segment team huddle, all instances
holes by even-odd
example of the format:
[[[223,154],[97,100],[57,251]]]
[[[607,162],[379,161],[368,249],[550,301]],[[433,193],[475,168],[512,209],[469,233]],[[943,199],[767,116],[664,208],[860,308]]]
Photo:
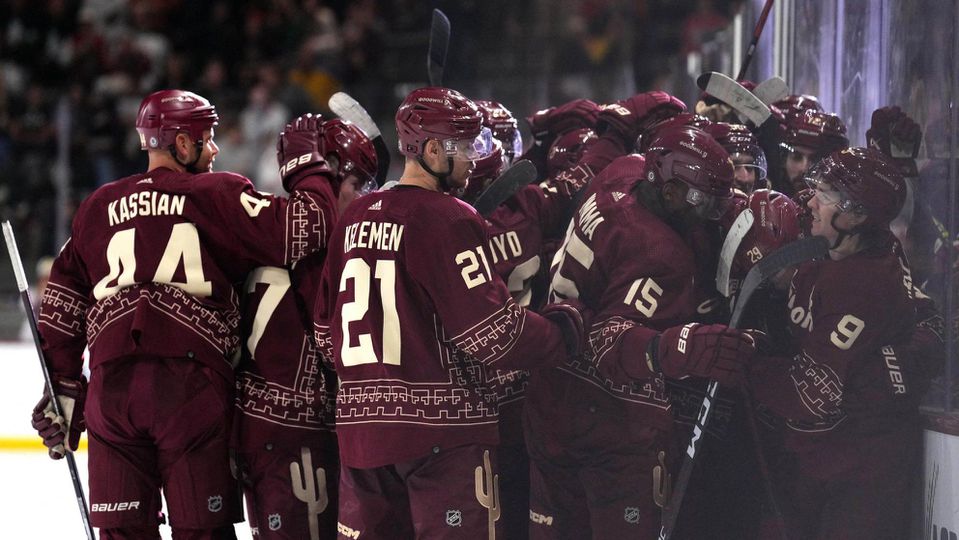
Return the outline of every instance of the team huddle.
[[[495,101],[473,101],[453,89],[429,87],[411,91],[395,114],[403,175],[384,186],[374,140],[347,119],[305,114],[289,123],[276,142],[278,167],[288,198],[258,192],[245,176],[214,171],[216,110],[204,97],[178,89],[152,93],[141,104],[136,126],[149,157],[148,171],[102,186],[81,204],[42,299],[39,332],[64,416],[55,415],[48,394],[35,407],[32,422],[55,459],[76,448],[82,431],[88,431],[91,519],[104,539],[159,538],[162,491],[175,539],[235,538],[233,523],[243,520],[242,494],[254,537],[301,539],[505,538],[574,539],[677,538],[902,539],[910,528],[909,489],[921,456],[920,398],[943,364],[942,319],[917,285],[891,224],[909,214],[920,139],[898,107],[877,109],[864,148],[850,147],[845,125],[811,96],[790,96],[771,105],[769,118],[757,126],[708,93],[691,113],[679,98],[653,90],[602,106],[582,98],[528,116],[533,142],[525,147],[514,114]],[[772,254],[815,236],[826,254],[779,270],[750,296],[741,322],[729,318],[748,271]],[[531,161],[537,177],[482,216],[472,205],[521,159]],[[710,381],[719,385],[705,433],[694,427]],[[692,437],[702,448],[691,477],[674,483]],[[89,348],[90,381],[82,373],[84,349]]]

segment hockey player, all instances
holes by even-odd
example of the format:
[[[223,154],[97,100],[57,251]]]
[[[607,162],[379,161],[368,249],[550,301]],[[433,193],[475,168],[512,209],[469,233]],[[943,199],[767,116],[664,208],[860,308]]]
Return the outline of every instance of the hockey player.
[[[335,211],[329,168],[318,150],[317,118],[306,115],[289,124],[280,138],[278,154],[284,186],[292,193],[290,200],[258,193],[246,177],[210,171],[218,149],[212,138],[218,118],[214,107],[203,97],[181,90],[163,90],[144,98],[135,124],[149,158],[148,171],[100,187],[78,207],[71,236],[56,259],[42,304],[39,325],[43,347],[66,418],[54,416],[48,395],[34,408],[33,423],[55,459],[74,449],[85,424],[89,431],[91,524],[100,528],[100,538],[157,538],[161,488],[165,496],[175,538],[232,538],[237,499],[228,461],[233,378],[232,365],[238,353],[239,304],[233,286],[258,264],[287,265],[324,246]],[[89,387],[81,375],[82,352],[89,345],[91,372]]]
[[[598,141],[592,127],[601,108],[586,100],[579,101],[538,112],[528,119],[539,140],[547,137],[551,140],[545,160],[546,178],[540,183],[527,186],[495,210],[487,219],[490,237],[489,248],[492,255],[495,272],[503,278],[514,300],[521,306],[537,309],[545,299],[545,266],[542,262],[545,245],[561,235],[563,222],[577,193],[614,158],[625,152],[617,140]],[[524,371],[490,370],[490,385],[499,397],[499,428],[501,440],[498,455],[501,474],[500,480],[504,537],[519,540],[528,536],[529,462],[522,429],[522,412],[528,373]],[[478,161],[470,180],[471,188],[474,181],[490,177],[485,162],[495,158],[495,153]],[[673,104],[665,100],[652,104],[672,110]],[[650,114],[664,112],[651,110]]]
[[[812,215],[811,234],[829,239],[829,259],[802,265],[791,281],[788,300],[789,323],[798,353],[767,357],[753,364],[748,382],[755,398],[785,422],[784,445],[786,455],[773,469],[778,478],[789,538],[895,539],[907,537],[909,480],[920,446],[921,429],[916,406],[901,407],[887,397],[905,389],[896,348],[884,346],[892,341],[907,341],[916,320],[913,287],[906,262],[898,254],[888,225],[903,205],[906,186],[900,173],[877,151],[858,147],[834,152],[806,176],[815,193],[808,203]],[[883,362],[877,362],[876,350],[883,350]]]
[[[486,225],[473,210],[447,193],[465,186],[474,162],[489,151],[489,132],[481,129],[481,114],[474,103],[454,90],[432,87],[411,91],[398,110],[396,120],[401,152],[407,157],[404,172],[397,187],[362,198],[347,209],[333,233],[316,314],[316,335],[322,350],[333,359],[340,382],[337,404],[337,428],[341,463],[339,531],[342,536],[367,539],[428,538],[489,538],[496,533],[501,509],[496,477],[497,399],[484,380],[486,369],[527,369],[556,365],[583,340],[581,313],[568,305],[547,306],[541,317],[518,306],[492,268]]]
[[[787,195],[791,196],[806,188],[803,178],[806,172],[824,157],[837,150],[848,147],[849,141],[846,134],[846,126],[838,116],[813,109],[809,109],[799,114],[787,117],[785,133],[781,145],[784,155],[782,177],[773,179],[773,188]]]
[[[732,124],[721,122],[715,122],[704,128],[729,154],[734,166],[734,187],[747,194],[756,189],[765,188],[768,167],[765,154],[760,147],[756,138],[747,127],[741,124]]]
[[[299,261],[289,270],[273,266],[258,267],[247,279],[243,312],[244,353],[236,377],[238,415],[234,432],[251,527],[261,539],[332,539],[336,537],[337,486],[339,467],[334,429],[336,375],[322,363],[312,337],[312,310],[326,253],[322,250]],[[338,214],[361,194],[375,189],[376,157],[372,142],[354,125],[338,118],[321,122],[318,148],[331,168],[331,186],[338,199]]]
[[[523,139],[516,119],[511,112],[499,102],[488,100],[479,100],[475,102],[483,115],[483,125],[491,130],[492,137],[501,142],[505,158],[508,165],[517,160],[523,153]]]
[[[659,510],[669,496],[669,465],[677,458],[672,449],[670,405],[665,394],[664,377],[702,376],[732,384],[754,352],[752,336],[723,326],[691,323],[697,316],[694,255],[683,239],[685,230],[705,219],[717,219],[730,196],[734,170],[727,154],[708,134],[689,127],[665,132],[643,155],[632,154],[613,161],[591,184],[569,230],[563,248],[553,261],[551,295],[555,298],[577,298],[595,313],[585,354],[530,380],[527,401],[527,439],[532,463],[531,538],[655,538],[660,526]],[[600,129],[620,133],[624,141],[637,140],[623,113],[611,115],[615,110],[600,115]],[[636,110],[633,98],[618,103],[622,110]]]

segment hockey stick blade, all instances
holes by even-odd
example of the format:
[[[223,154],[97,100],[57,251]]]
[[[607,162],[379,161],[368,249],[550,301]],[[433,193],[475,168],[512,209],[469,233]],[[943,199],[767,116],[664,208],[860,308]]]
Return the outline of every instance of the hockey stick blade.
[[[751,92],[733,79],[719,72],[708,72],[700,75],[697,79],[697,84],[699,88],[731,107],[741,118],[752,123],[757,127],[763,124],[770,116],[770,109]]]
[[[378,127],[369,114],[355,99],[343,92],[338,92],[332,95],[328,102],[329,107],[337,116],[354,124],[370,138],[373,144],[377,159],[377,166],[376,181],[379,186],[383,185],[389,170],[391,158],[389,150]]]
[[[728,298],[731,294],[730,285],[730,271],[733,260],[744,237],[750,230],[754,221],[754,217],[752,211],[747,208],[739,214],[730,229],[725,238],[721,249],[719,262],[716,275],[716,283],[717,289],[724,297]]]
[[[9,221],[3,221],[2,226],[3,234],[12,267],[16,278],[21,300],[34,341],[39,359],[47,393],[51,396],[56,395],[51,376],[43,353],[36,319],[29,293],[29,287],[12,227]],[[73,487],[75,498],[79,508],[85,531],[88,540],[97,540],[91,524],[86,498],[73,452],[69,448],[64,440],[65,456]],[[54,414],[63,417],[63,412],[59,399],[51,399]]]
[[[753,294],[763,282],[785,269],[826,254],[828,250],[828,241],[821,237],[812,237],[793,242],[778,249],[765,257],[750,270],[743,282],[728,326],[733,329],[738,327],[745,307]],[[680,470],[673,484],[673,493],[668,505],[662,510],[662,525],[659,540],[669,540],[672,536],[681,506],[690,478],[695,466],[697,453],[702,442],[702,438],[712,414],[712,407],[718,387],[718,382],[712,379],[707,386],[707,392],[700,409],[689,445]]]
[[[495,179],[477,198],[473,203],[473,206],[479,214],[485,217],[489,215],[501,204],[507,200],[524,187],[536,180],[537,174],[535,166],[528,160],[520,160]]]
[[[352,97],[344,92],[337,92],[329,98],[328,105],[331,111],[341,118],[354,124],[358,127],[371,139],[382,136],[380,130],[366,110]]]
[[[451,29],[449,20],[445,14],[439,9],[434,9],[432,17],[427,64],[429,82],[431,86],[442,86]]]
[[[751,295],[761,284],[782,270],[824,255],[828,252],[828,241],[822,237],[815,236],[795,241],[776,250],[765,257],[748,272],[741,287],[740,292],[733,310],[729,326],[733,328],[737,327]]]
[[[789,93],[789,89],[785,80],[778,76],[774,76],[760,83],[753,89],[752,93],[762,102],[768,106],[785,98]]]

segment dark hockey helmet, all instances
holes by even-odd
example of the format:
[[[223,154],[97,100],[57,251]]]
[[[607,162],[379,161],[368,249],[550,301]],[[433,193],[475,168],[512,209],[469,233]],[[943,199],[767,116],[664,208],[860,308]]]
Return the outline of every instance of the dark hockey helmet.
[[[743,166],[755,169],[757,180],[766,179],[768,167],[766,157],[755,136],[745,125],[716,122],[708,125],[703,129],[715,139],[729,154],[735,166]]]
[[[206,99],[192,92],[174,89],[158,91],[149,95],[141,102],[136,121],[136,126],[140,139],[142,150],[167,148],[174,144],[178,132],[186,132],[196,144],[202,143],[204,131],[218,125],[218,116],[214,106]]]
[[[853,147],[833,152],[808,172],[805,179],[810,188],[814,189],[817,197],[821,203],[838,205],[840,210],[865,214],[866,219],[858,228],[884,230],[899,213],[906,199],[906,183],[901,173],[882,153],[874,149],[859,147]]]
[[[849,145],[846,126],[837,115],[811,109],[791,117],[787,115],[786,133],[781,146],[790,153],[795,150],[797,146],[807,147],[813,150],[816,157],[820,158]]]
[[[518,127],[518,122],[512,113],[504,106],[498,102],[487,100],[479,100],[475,102],[483,115],[483,125],[491,130],[493,138],[498,139],[502,144],[502,151],[510,163],[518,156],[523,154],[523,144],[522,135]]]
[[[561,171],[570,168],[578,162],[588,144],[597,139],[597,134],[590,128],[579,128],[567,132],[555,139],[550,148],[547,156],[546,173],[549,178]]]
[[[397,111],[395,118],[400,152],[407,157],[415,158],[422,155],[427,140],[434,139],[441,141],[448,154],[456,154],[456,143],[460,141],[468,141],[472,143],[482,134],[482,115],[475,103],[455,90],[439,87],[426,87],[414,90],[405,99]],[[481,156],[471,154],[475,160]],[[491,137],[490,131],[486,131],[487,136]]]
[[[752,226],[743,238],[733,260],[730,275],[741,280],[750,269],[764,257],[773,251],[799,238],[800,234],[799,214],[801,209],[797,203],[784,194],[768,189],[759,189],[749,194],[745,207],[752,212],[754,221]]]
[[[692,113],[680,113],[657,122],[641,133],[636,142],[636,151],[640,153],[644,153],[650,144],[654,140],[669,130],[687,127],[691,127],[702,129],[709,125],[710,121],[704,116]]]
[[[779,101],[773,103],[787,118],[801,114],[808,110],[824,111],[819,99],[813,95],[804,94],[800,95],[790,95]]]
[[[499,140],[494,139],[492,144],[493,150],[486,156],[476,161],[472,173],[470,174],[469,181],[460,198],[468,202],[473,202],[484,191],[491,181],[498,177],[506,169],[508,162],[502,144]]]
[[[372,142],[358,127],[350,122],[337,118],[324,122],[322,130],[323,154],[332,165],[331,155],[336,160],[337,186],[349,175],[356,175],[360,180],[361,184],[365,186],[374,185],[377,171],[377,158]]]
[[[651,143],[645,154],[644,178],[655,185],[661,186],[672,180],[683,181],[689,188],[685,200],[692,206],[697,208],[697,213],[708,219],[719,220],[726,211],[732,196],[732,188],[734,173],[733,165],[728,153],[707,133],[698,129],[686,127],[667,131]]]

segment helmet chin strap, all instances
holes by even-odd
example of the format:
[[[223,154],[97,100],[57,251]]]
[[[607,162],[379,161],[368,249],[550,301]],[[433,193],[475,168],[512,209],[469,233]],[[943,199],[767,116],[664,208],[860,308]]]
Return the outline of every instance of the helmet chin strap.
[[[204,172],[199,170],[195,167],[199,160],[202,154],[202,149],[203,145],[202,141],[196,141],[195,145],[197,150],[196,158],[192,162],[186,163],[181,161],[178,156],[175,149],[175,145],[170,145],[169,150],[172,156],[177,163],[185,168],[189,172],[196,174]]]
[[[839,234],[836,240],[829,249],[833,250],[837,249],[842,242],[848,237],[854,234],[858,234],[860,228],[858,225],[848,230],[841,229],[836,223],[837,219],[842,212],[833,214],[831,218],[830,223],[833,229],[837,231]]]
[[[451,192],[451,186],[449,185],[448,178],[453,173],[454,162],[452,157],[447,157],[448,163],[448,170],[446,173],[442,173],[435,171],[429,167],[421,154],[417,159],[417,160],[421,167],[425,170],[432,176],[437,179],[440,188],[442,192],[447,193]]]

